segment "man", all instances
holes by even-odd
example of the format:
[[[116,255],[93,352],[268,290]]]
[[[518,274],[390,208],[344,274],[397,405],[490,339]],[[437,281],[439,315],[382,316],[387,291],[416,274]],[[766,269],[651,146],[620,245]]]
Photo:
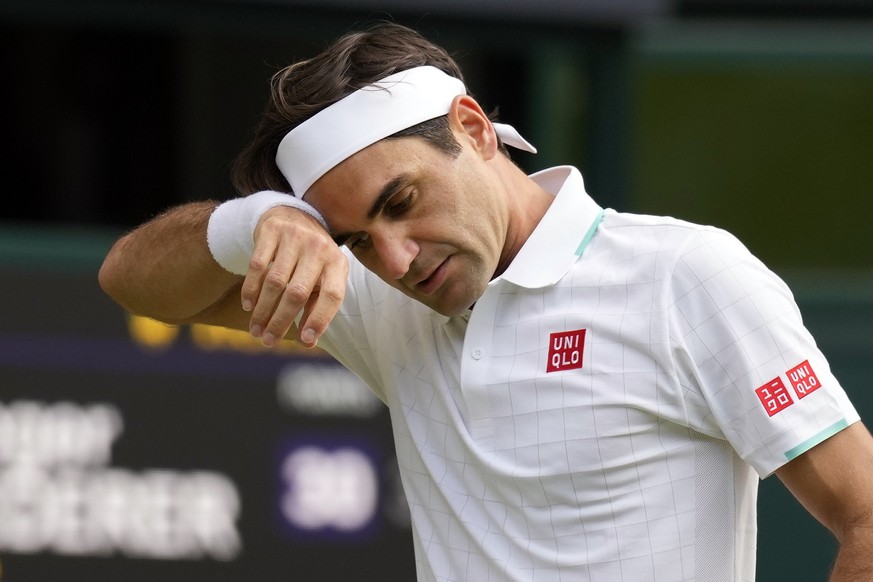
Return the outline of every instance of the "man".
[[[389,24],[345,36],[316,57],[288,68],[274,78],[273,96],[255,138],[238,160],[235,182],[243,197],[223,203],[193,203],[173,209],[117,241],[99,275],[103,288],[128,310],[173,323],[200,322],[246,329],[268,346],[290,334],[309,347],[317,343],[365,380],[391,411],[397,454],[412,517],[419,580],[727,580],[754,580],[757,479],[775,473],[810,512],[834,533],[841,545],[832,580],[873,579],[873,441],[804,326],[786,286],[726,232],[666,218],[630,215],[602,209],[586,194],[578,170],[560,166],[528,177],[507,157],[504,145],[533,150],[511,127],[493,123],[464,87],[458,67],[445,52],[409,29]]]

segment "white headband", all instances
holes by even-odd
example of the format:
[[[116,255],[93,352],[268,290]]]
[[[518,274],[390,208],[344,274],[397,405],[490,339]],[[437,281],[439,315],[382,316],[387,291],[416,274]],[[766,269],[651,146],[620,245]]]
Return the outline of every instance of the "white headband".
[[[461,81],[432,66],[423,66],[402,71],[356,91],[322,110],[291,130],[281,141],[276,154],[276,164],[291,186],[294,196],[301,198],[313,183],[339,163],[368,146],[403,129],[448,113],[453,99],[458,95],[466,95],[466,89]],[[510,125],[494,123],[495,132],[505,144],[535,154],[537,150],[530,144]]]

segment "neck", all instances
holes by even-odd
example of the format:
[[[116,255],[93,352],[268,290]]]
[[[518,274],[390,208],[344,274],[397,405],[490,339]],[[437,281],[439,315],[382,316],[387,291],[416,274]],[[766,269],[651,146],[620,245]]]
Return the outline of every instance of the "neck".
[[[498,276],[504,272],[542,219],[554,199],[553,195],[542,188],[507,158],[504,163],[509,167],[503,169],[501,175],[504,188],[507,193],[510,212],[510,219],[503,253],[494,277]]]

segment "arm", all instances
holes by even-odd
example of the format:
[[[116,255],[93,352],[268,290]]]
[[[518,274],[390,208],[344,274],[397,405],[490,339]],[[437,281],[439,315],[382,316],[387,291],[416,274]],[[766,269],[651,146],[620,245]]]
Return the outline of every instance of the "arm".
[[[282,206],[272,208],[263,214],[255,230],[255,249],[245,278],[226,271],[213,259],[206,241],[207,223],[217,203],[195,202],[174,208],[122,237],[110,250],[100,270],[99,283],[108,295],[129,311],[170,323],[205,323],[248,330],[269,346],[292,331],[295,317],[303,309],[302,344],[313,347],[339,308],[344,292],[348,268],[347,261],[323,227],[313,218],[297,210]]]
[[[840,546],[830,582],[867,581],[873,579],[873,439],[860,421],[838,433],[777,470],[776,474],[803,506],[835,535]]]
[[[184,323],[197,322],[214,307],[225,302],[230,290],[240,285],[241,278],[222,269],[212,258],[206,243],[206,224],[217,203],[211,202],[196,202],[174,208],[122,237],[113,246],[105,259],[99,273],[99,282],[104,291],[128,311],[170,323]]]

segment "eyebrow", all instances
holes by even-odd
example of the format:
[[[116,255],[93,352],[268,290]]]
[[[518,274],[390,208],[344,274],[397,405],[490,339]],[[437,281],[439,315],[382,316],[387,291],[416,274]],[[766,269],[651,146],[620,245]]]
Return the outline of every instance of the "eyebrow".
[[[407,174],[401,174],[386,184],[382,189],[372,205],[367,215],[368,219],[372,220],[383,210],[389,200],[404,186],[407,181]]]
[[[371,206],[367,214],[367,219],[371,220],[381,213],[388,202],[393,196],[405,186],[408,181],[408,177],[405,173],[396,177],[385,184]],[[339,246],[343,245],[352,233],[337,233],[332,238]]]

